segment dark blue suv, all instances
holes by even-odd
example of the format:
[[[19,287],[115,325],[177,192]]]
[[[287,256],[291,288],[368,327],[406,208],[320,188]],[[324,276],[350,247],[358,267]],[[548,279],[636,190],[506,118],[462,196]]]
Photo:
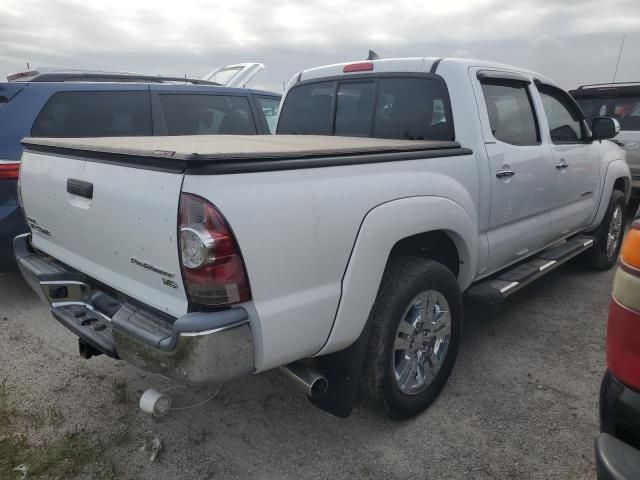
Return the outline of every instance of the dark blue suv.
[[[270,134],[275,126],[280,100],[280,94],[241,88],[227,88],[208,81],[125,74],[49,73],[29,76],[28,81],[0,83],[0,271],[11,269],[15,265],[12,250],[12,241],[15,236],[28,230],[17,201],[17,184],[20,160],[22,152],[21,139],[25,137],[95,137],[218,134]]]

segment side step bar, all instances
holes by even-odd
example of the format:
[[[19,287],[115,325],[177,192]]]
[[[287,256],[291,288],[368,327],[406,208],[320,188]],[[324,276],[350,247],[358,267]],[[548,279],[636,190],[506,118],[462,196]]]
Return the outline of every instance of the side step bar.
[[[596,241],[594,237],[581,235],[570,239],[544,250],[532,258],[503,271],[488,279],[483,280],[469,288],[465,295],[471,299],[492,303],[497,303],[532,282],[592,247]]]

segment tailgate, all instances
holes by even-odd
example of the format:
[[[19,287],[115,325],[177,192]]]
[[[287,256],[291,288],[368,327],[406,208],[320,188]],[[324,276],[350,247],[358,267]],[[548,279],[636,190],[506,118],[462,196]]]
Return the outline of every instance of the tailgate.
[[[186,314],[188,305],[181,277],[178,246],[176,237],[178,208],[183,173],[131,167],[57,154],[41,153],[24,150],[21,169],[21,190],[27,220],[31,228],[33,245],[51,256],[126,295],[174,316]]]

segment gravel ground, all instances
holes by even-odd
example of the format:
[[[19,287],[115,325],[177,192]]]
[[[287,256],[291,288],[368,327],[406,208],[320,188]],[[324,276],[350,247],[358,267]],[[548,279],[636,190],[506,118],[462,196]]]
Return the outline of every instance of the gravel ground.
[[[467,307],[461,351],[451,379],[436,403],[424,414],[410,421],[392,422],[358,406],[348,420],[337,419],[311,406],[281,373],[274,371],[225,386],[216,397],[201,407],[175,411],[157,421],[137,409],[138,396],[147,388],[166,389],[172,385],[158,376],[148,375],[126,364],[103,357],[84,360],[77,356],[77,339],[53,319],[17,274],[0,274],[0,381],[4,381],[5,422],[0,416],[0,448],[7,450],[18,432],[24,437],[11,456],[0,450],[0,478],[13,478],[7,463],[28,463],[33,475],[54,478],[153,479],[247,478],[266,479],[338,479],[342,478],[389,479],[594,479],[593,441],[598,429],[597,394],[605,365],[604,336],[613,272],[596,273],[575,261],[551,273],[496,308]],[[173,390],[175,406],[194,404],[210,396],[212,391],[192,391],[178,388]],[[165,449],[153,464],[148,450],[140,451],[152,438],[160,438]]]

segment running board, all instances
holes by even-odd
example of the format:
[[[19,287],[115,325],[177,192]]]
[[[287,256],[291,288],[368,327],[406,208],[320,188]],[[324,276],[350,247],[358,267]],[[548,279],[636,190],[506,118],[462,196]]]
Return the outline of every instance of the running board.
[[[491,303],[497,303],[527,285],[592,247],[596,238],[588,236],[577,236],[555,245],[539,253],[530,259],[509,268],[475,284],[466,292],[466,296],[473,299]]]

